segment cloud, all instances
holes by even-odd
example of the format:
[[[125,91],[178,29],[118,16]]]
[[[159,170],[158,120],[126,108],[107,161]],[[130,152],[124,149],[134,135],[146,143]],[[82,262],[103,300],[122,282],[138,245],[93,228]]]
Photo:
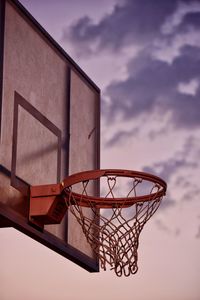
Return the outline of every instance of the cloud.
[[[70,39],[76,50],[89,57],[94,53],[101,52],[106,49],[109,49],[115,53],[131,45],[142,46],[139,54],[131,59],[126,66],[127,72],[126,79],[116,81],[108,84],[106,91],[106,97],[110,99],[110,106],[103,115],[109,122],[113,122],[114,118],[120,113],[124,119],[152,114],[157,109],[161,115],[171,112],[171,117],[170,121],[175,127],[184,128],[193,128],[200,125],[200,87],[199,89],[200,76],[199,72],[200,66],[200,30],[199,26],[200,2],[185,0],[179,1],[171,0],[165,1],[143,0],[125,0],[115,5],[112,11],[105,15],[97,22],[86,15],[72,24],[68,31],[63,30],[63,39]]]
[[[200,79],[200,58],[199,54],[200,50],[198,47],[198,54],[194,56],[193,54],[197,52],[197,47],[189,47],[187,46],[182,49],[180,56],[175,59],[171,65],[166,62],[154,59],[146,53],[141,53],[137,58],[130,61],[128,66],[129,74],[128,79],[111,83],[107,88],[106,92],[111,101],[110,107],[105,116],[111,122],[120,111],[123,119],[130,119],[133,117],[138,117],[143,114],[150,115],[156,110],[161,114],[171,113],[171,117],[170,121],[175,127],[190,128],[195,127],[200,125],[200,90],[197,84]],[[193,82],[195,77],[195,87],[188,86],[189,83]],[[192,89],[190,92],[186,91],[186,87]],[[184,91],[183,87],[183,82],[186,86]],[[182,84],[182,88],[180,92],[180,84]]]
[[[166,233],[170,234],[174,234],[175,238],[176,237],[180,236],[181,232],[180,228],[169,228],[164,222],[159,219],[158,218],[155,222],[156,225],[158,229]]]
[[[163,179],[167,182],[168,186],[167,192],[166,199],[164,198],[161,205],[161,209],[167,209],[172,207],[178,203],[174,200],[179,195],[180,202],[185,201],[199,201],[200,189],[198,184],[199,168],[198,156],[199,150],[199,139],[190,136],[185,142],[181,151],[174,153],[172,157],[167,160],[155,162],[152,166],[143,168],[143,171],[148,173],[155,174]]]
[[[200,4],[192,0],[184,0],[180,1],[176,0],[161,1],[147,0],[124,0],[123,2],[119,1],[113,8],[112,12],[105,15],[97,22],[88,16],[85,16],[77,20],[71,25],[70,29],[64,29],[62,40],[69,40],[74,44],[74,49],[79,49],[80,46],[83,55],[89,55],[106,49],[110,49],[115,52],[121,50],[128,45],[132,44],[146,46],[152,43],[153,40],[164,35],[170,35],[185,30],[185,26],[199,26],[198,13],[200,10]]]
[[[163,231],[169,233],[170,231],[170,229],[160,220],[156,220],[155,223],[158,228]]]
[[[165,1],[143,0],[126,0],[121,4],[116,4],[112,12],[106,15],[97,23],[87,16],[84,17],[76,21],[71,27],[69,31],[64,28],[63,35],[63,40],[70,38],[71,42],[75,45],[79,45],[85,53],[91,54],[91,52],[101,51],[103,49],[108,48],[117,51],[132,43],[136,44],[137,43],[148,44],[154,36],[159,34],[161,25],[167,16],[173,13],[177,6],[177,1],[171,0]],[[142,9],[140,8],[142,3]]]
[[[200,3],[196,1],[179,1],[177,4],[177,8],[174,12],[173,14],[169,15],[163,24],[161,28],[162,33],[168,35],[172,34],[174,32],[179,32],[186,29],[187,26],[192,24],[195,25],[195,26],[199,24],[198,16],[200,11]]]
[[[123,141],[128,139],[132,139],[134,135],[134,139],[138,134],[139,132],[139,128],[133,128],[133,129],[129,131],[121,130],[116,133],[106,142],[105,147],[111,147],[117,144],[123,143]]]
[[[172,199],[171,199],[169,194],[168,191],[166,196],[162,201],[160,207],[160,211],[162,211],[170,208],[175,206],[176,204],[176,202]]]
[[[143,168],[144,172],[150,173],[154,173],[168,182],[174,178],[176,178],[175,184],[178,186],[187,188],[191,187],[189,178],[182,175],[183,173],[182,172],[186,170],[194,170],[199,168],[199,164],[197,160],[197,158],[199,147],[199,140],[191,136],[189,136],[186,140],[181,150],[174,153],[172,157],[165,161],[161,161],[157,162],[150,167],[145,167]],[[178,176],[180,172],[181,176]]]
[[[193,79],[188,82],[181,82],[179,83],[177,88],[179,92],[184,94],[189,95],[195,96],[197,91],[198,91],[199,85],[199,81],[195,78]]]
[[[199,12],[192,12],[185,15],[183,21],[179,27],[178,30],[180,31],[184,31],[188,29],[195,28],[200,28],[200,2],[199,5]]]
[[[186,201],[190,201],[194,199],[195,199],[199,200],[200,194],[200,188],[199,188],[193,184],[190,184],[189,188],[187,188],[187,192],[185,193],[184,194],[181,200]]]
[[[150,130],[148,134],[151,141],[152,140],[153,140],[157,138],[157,137],[164,136],[168,133],[169,128],[166,127],[161,128],[161,125],[159,128],[155,130],[154,128],[154,130]],[[163,125],[165,126],[165,124]]]

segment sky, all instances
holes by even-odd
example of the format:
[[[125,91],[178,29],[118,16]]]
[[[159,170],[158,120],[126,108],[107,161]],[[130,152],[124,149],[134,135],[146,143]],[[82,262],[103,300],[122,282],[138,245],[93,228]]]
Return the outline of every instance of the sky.
[[[117,278],[112,271],[91,274],[62,257],[13,229],[1,229],[0,260],[0,300],[34,299],[43,300],[113,299],[164,300],[200,300],[199,276],[200,272],[200,188],[199,184],[200,170],[200,1],[186,0],[104,0],[100,1],[84,0],[34,0],[21,0],[21,2],[39,22],[94,81],[100,87],[102,96],[101,129],[101,168],[119,168],[145,171],[157,175],[166,180],[168,187],[167,195],[158,211],[146,225],[141,235],[139,249],[139,270],[137,274],[126,278]]]

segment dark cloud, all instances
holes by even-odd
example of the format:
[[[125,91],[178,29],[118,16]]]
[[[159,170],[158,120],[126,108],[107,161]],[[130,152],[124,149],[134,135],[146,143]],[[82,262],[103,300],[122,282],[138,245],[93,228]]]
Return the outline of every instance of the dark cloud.
[[[128,119],[139,115],[145,112],[152,112],[155,106],[158,105],[158,97],[162,92],[165,96],[167,90],[170,91],[170,89],[173,84],[173,79],[169,76],[169,68],[167,63],[153,60],[150,57],[143,66],[141,63],[141,68],[136,74],[133,65],[131,70],[129,66],[129,76],[126,80],[113,83],[109,85],[107,89],[107,93],[111,100],[110,113],[109,117],[113,117],[119,112],[123,112],[124,118]],[[134,60],[131,64],[142,62],[147,59],[141,55],[136,61]]]
[[[181,34],[189,33],[192,34],[195,30],[199,30],[200,28],[200,14],[199,10],[200,8],[200,4],[198,9],[194,7],[197,5],[194,5],[193,12],[191,11],[185,12],[185,14],[183,15],[181,20],[178,20],[181,22],[177,25],[171,27],[170,30],[164,30],[162,38],[164,38],[169,43],[173,41],[174,36]],[[195,4],[195,2],[193,0],[191,3]],[[170,21],[167,22],[169,22],[168,25],[170,28]],[[191,8],[192,10],[192,5]]]
[[[196,78],[200,80],[200,48],[188,46],[186,40],[179,56],[174,60],[172,64],[153,58],[152,54],[154,50],[152,40],[159,39],[169,41],[174,38],[177,33],[184,31],[191,27],[199,29],[199,12],[191,11],[185,13],[182,18],[180,23],[169,35],[162,33],[161,29],[164,23],[169,22],[169,17],[173,15],[180,7],[182,3],[191,4],[195,1],[185,0],[180,1],[172,0],[165,1],[145,0],[127,0],[115,5],[113,11],[105,16],[97,23],[87,16],[76,21],[71,27],[69,31],[64,31],[63,35],[63,39],[70,39],[72,43],[78,51],[89,55],[94,52],[109,48],[115,51],[123,48],[128,44],[136,45],[143,44],[143,50],[138,57],[131,60],[127,66],[128,76],[126,80],[111,83],[107,88],[107,95],[111,100],[111,104],[103,116],[111,123],[118,112],[122,113],[125,119],[130,119],[133,117],[138,117],[142,114],[149,114],[159,109],[161,115],[171,111],[171,121],[174,126],[191,128],[200,125],[200,89],[198,89],[195,95],[180,93],[177,88],[180,83],[184,84],[188,84],[190,80]]]
[[[155,39],[167,42],[167,46],[172,42],[177,33],[183,33],[191,29],[199,29],[200,20],[199,13],[191,10],[187,12],[183,16],[179,25],[175,26],[169,34],[165,33],[161,30],[163,24],[169,23],[170,18],[183,3],[192,5],[193,0],[185,0],[180,1],[172,0],[165,1],[145,0],[127,0],[115,5],[114,9],[97,22],[86,16],[78,20],[71,26],[69,31],[64,30],[63,35],[63,39],[70,39],[76,49],[84,54],[89,55],[108,48],[114,51],[122,49],[127,45],[143,45],[143,49],[137,57],[129,61],[127,65],[127,69],[128,75],[126,79],[108,84],[105,95],[110,98],[110,106],[103,105],[103,116],[107,122],[113,125],[116,116],[120,115],[125,120],[129,120],[143,116],[148,120],[148,116],[157,111],[161,116],[169,113],[171,117],[169,121],[171,126],[178,128],[194,129],[200,125],[200,89],[198,88],[194,94],[184,93],[178,90],[179,84],[188,85],[190,81],[195,79],[200,81],[200,48],[189,45],[185,39],[185,46],[180,49],[180,53],[170,64],[155,58],[155,45],[152,44]],[[107,142],[107,146],[112,146],[117,143],[130,138],[134,134],[129,129],[119,131]],[[165,127],[157,131],[148,133],[150,138],[155,138],[157,134],[161,134],[165,132]]]
[[[200,12],[192,12],[194,13],[189,13],[185,15],[178,29],[180,31],[184,31],[188,29],[191,29],[191,27],[196,28],[200,28]]]
[[[85,16],[79,19],[71,26],[69,30],[65,29],[63,31],[63,40],[68,40],[70,39],[74,46],[81,46],[82,50],[82,54],[90,55],[92,52],[101,51],[102,49],[109,48],[116,51],[121,49],[128,44],[141,44],[147,45],[156,37],[162,36],[161,31],[161,27],[170,15],[171,16],[176,10],[181,3],[194,3],[194,0],[184,0],[180,1],[176,0],[163,0],[159,1],[151,0],[127,0],[115,5],[112,12],[106,15],[98,22],[87,16]],[[183,18],[181,23],[175,32],[182,31],[181,26],[185,26],[185,24],[191,24],[199,26],[198,13],[188,13]]]
[[[106,15],[97,23],[87,16],[84,17],[76,21],[76,23],[71,26],[70,30],[64,30],[62,39],[67,40],[70,38],[74,45],[78,45],[82,46],[83,51],[90,53],[95,44],[97,44],[96,50],[100,50],[107,48],[118,50],[130,43],[146,43],[160,33],[160,28],[166,17],[174,12],[177,6],[178,1],[172,0],[163,1],[147,0],[127,0],[120,4],[116,4],[112,12],[112,13]]]
[[[180,83],[187,84],[194,78],[200,81],[200,57],[199,55],[200,49],[196,47],[187,47],[187,46],[182,49],[180,56],[175,59],[171,65],[167,63],[159,60],[156,60],[147,54],[141,53],[139,57],[131,61],[128,66],[129,74],[128,78],[125,80],[111,83],[107,88],[107,94],[111,100],[110,108],[105,116],[111,122],[119,112],[123,114],[123,119],[130,119],[133,117],[138,117],[142,114],[151,114],[155,109],[160,111],[160,114],[164,114],[167,112],[171,112],[171,118],[172,124],[177,127],[194,127],[200,125],[200,91],[199,87],[194,95],[182,93],[178,90],[178,86]],[[194,56],[193,55],[198,49],[198,55]]]
[[[138,57],[131,60],[127,66],[128,76],[126,80],[111,83],[107,88],[107,95],[111,100],[111,104],[104,114],[105,118],[111,123],[118,112],[122,113],[125,119],[130,119],[133,117],[139,117],[142,113],[147,115],[159,109],[161,115],[171,111],[171,121],[174,126],[190,128],[200,125],[200,90],[198,89],[195,95],[180,93],[177,88],[180,83],[184,84],[188,84],[190,80],[196,78],[200,80],[200,48],[188,46],[186,40],[179,56],[175,58],[172,64],[153,58],[153,42],[155,39],[167,41],[171,43],[175,35],[192,27],[193,28],[199,29],[199,12],[192,11],[186,12],[183,16],[179,25],[169,34],[163,33],[161,29],[164,23],[169,22],[170,18],[180,7],[182,3],[191,4],[195,1],[185,0],[179,1],[173,0],[163,1],[147,0],[126,0],[118,4],[116,4],[112,12],[106,15],[97,23],[87,16],[76,21],[71,27],[69,31],[64,31],[63,36],[64,39],[70,39],[78,51],[89,55],[94,52],[109,48],[115,51],[123,49],[126,44],[143,45],[143,49]]]
[[[195,47],[190,45],[187,45],[181,49],[181,55],[182,53],[183,57],[187,57],[195,59],[197,61],[199,61],[200,59],[200,54],[199,47]]]

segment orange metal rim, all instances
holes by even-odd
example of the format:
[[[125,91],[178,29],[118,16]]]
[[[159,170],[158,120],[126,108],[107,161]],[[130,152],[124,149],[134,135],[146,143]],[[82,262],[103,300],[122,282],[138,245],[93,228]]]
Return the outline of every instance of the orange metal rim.
[[[159,200],[164,196],[166,192],[167,186],[166,182],[157,176],[147,173],[143,172],[126,170],[114,169],[107,169],[103,170],[95,170],[82,172],[72,175],[68,177],[62,182],[63,190],[69,199],[70,196],[72,203],[73,199],[78,202],[80,206],[90,207],[93,205],[99,208],[108,208],[116,206],[116,207],[120,206],[127,207],[139,202],[154,201]],[[153,183],[158,185],[161,188],[158,192],[146,195],[138,196],[134,197],[110,198],[96,197],[84,195],[69,191],[68,188],[72,186],[77,183],[86,181],[91,180],[99,179],[101,177],[106,177],[106,176],[126,177],[145,180]]]

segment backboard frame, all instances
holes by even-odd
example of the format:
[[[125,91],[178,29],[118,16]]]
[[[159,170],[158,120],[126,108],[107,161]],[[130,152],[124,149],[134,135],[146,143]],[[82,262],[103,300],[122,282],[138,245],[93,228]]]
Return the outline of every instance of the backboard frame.
[[[29,190],[28,191],[29,184],[21,180],[20,179],[16,174],[17,150],[18,128],[18,121],[19,107],[22,107],[24,109],[31,115],[39,122],[56,136],[58,140],[57,141],[57,182],[60,182],[61,178],[60,179],[61,157],[61,132],[59,128],[58,128],[52,123],[44,116],[34,107],[29,103],[20,95],[16,92],[15,93],[14,107],[13,136],[13,142],[12,155],[11,176],[11,185],[16,188],[20,191],[26,196],[28,196]]]
[[[96,111],[96,127],[98,139],[96,141],[96,168],[100,168],[100,90],[96,85],[82,70],[73,60],[57,43],[31,15],[22,5],[18,0],[2,0],[0,3],[0,78],[0,138],[1,136],[2,108],[3,86],[4,51],[5,8],[7,2],[12,5],[29,24],[48,42],[69,65],[66,86],[70,87],[71,73],[72,71],[81,75],[84,82],[92,88],[98,96],[98,103]],[[40,231],[29,224],[28,219],[23,217],[12,209],[7,207],[3,202],[6,203],[6,199],[2,199],[2,204],[0,200],[0,227],[12,227],[18,230],[44,245],[56,252],[76,263],[78,265],[91,272],[99,272],[99,263],[97,258],[92,258],[70,245],[62,242],[62,241],[55,237],[50,232],[44,231]],[[0,165],[0,172],[4,174],[6,177],[11,178],[11,186],[21,185],[23,194],[27,196],[29,187],[26,182],[17,177],[15,173],[16,165],[15,157],[16,153],[16,145],[17,131],[16,127],[17,121],[17,110],[19,105],[23,106],[27,112],[33,115],[43,125],[48,124],[50,130],[53,131],[58,138],[58,169],[60,162],[59,154],[60,144],[60,136],[59,129],[54,128],[49,122],[49,120],[44,120],[43,116],[35,108],[30,106],[22,96],[16,94],[16,102],[14,120],[15,124],[13,133],[13,155],[11,168],[9,169],[2,165]],[[68,95],[67,93],[69,107],[65,108],[68,115],[68,124],[66,124],[68,132],[68,141],[66,144],[68,155],[66,162],[67,169],[69,170],[69,157],[70,123],[70,88],[68,88]],[[57,182],[60,179],[58,170]]]

